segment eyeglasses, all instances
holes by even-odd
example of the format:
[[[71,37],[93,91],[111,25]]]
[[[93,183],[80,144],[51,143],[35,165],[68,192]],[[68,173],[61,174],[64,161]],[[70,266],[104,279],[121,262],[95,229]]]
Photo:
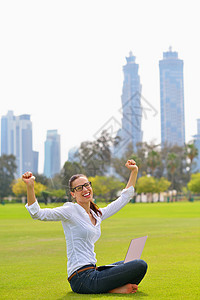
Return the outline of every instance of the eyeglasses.
[[[71,188],[72,193],[73,192],[74,192],[75,189],[78,193],[79,192],[83,190],[83,187],[87,188],[91,187],[91,182],[86,182],[85,184],[76,186],[77,187]]]

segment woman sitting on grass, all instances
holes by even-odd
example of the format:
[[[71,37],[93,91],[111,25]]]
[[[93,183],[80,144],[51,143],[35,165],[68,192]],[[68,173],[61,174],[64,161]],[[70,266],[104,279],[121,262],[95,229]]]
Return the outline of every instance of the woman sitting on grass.
[[[128,203],[133,196],[138,170],[134,160],[128,160],[125,165],[131,172],[128,182],[120,197],[104,208],[98,208],[93,201],[93,191],[90,183],[85,175],[81,174],[73,175],[69,181],[69,186],[72,197],[76,200],[76,204],[69,202],[65,203],[62,207],[41,209],[35,197],[34,188],[34,178],[31,172],[26,172],[22,177],[27,186],[27,202],[26,206],[32,218],[44,221],[62,221],[67,247],[67,252],[68,264],[67,262],[68,277],[72,290],[77,293],[88,294],[111,293],[136,293],[138,286],[145,274],[147,269],[147,263],[140,259],[131,261],[124,264],[123,261],[114,263],[115,267],[107,268],[99,271],[96,267],[96,255],[94,251],[94,244],[99,238],[101,234],[100,225],[102,221],[116,213]]]

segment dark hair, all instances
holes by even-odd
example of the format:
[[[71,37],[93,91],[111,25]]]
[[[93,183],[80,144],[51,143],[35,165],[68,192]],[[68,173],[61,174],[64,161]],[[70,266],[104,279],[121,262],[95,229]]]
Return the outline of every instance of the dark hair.
[[[72,183],[77,179],[81,177],[86,177],[87,179],[87,176],[83,174],[76,174],[72,176],[71,177],[69,180],[69,188],[71,192],[72,190]],[[98,206],[92,201],[90,201],[90,208],[98,215],[102,215],[102,212],[100,211]]]

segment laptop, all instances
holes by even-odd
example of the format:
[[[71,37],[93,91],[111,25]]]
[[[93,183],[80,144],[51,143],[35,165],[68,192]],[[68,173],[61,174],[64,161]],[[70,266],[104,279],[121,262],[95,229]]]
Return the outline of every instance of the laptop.
[[[140,259],[143,249],[147,239],[147,236],[143,236],[143,237],[136,238],[131,240],[130,244],[125,257],[124,262],[125,263],[136,259]],[[110,264],[110,265],[99,266],[98,269],[100,271],[105,269],[108,268],[117,266],[118,265],[114,265]]]

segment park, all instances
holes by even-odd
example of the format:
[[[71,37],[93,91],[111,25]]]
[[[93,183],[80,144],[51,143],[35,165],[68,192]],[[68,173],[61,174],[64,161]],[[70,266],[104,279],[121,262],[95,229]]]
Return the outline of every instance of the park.
[[[200,44],[198,40],[200,22],[198,1],[150,1],[62,1],[11,1],[0,2],[1,40],[0,97],[1,101],[0,124],[0,300],[18,300],[123,299],[132,298],[144,300],[200,300],[200,120],[198,101],[200,97],[199,82],[199,61]],[[146,263],[132,259],[130,263],[107,270],[96,269],[94,265],[101,266],[124,260],[131,239],[148,236],[141,257]]]
[[[136,157],[127,153],[126,157],[130,157],[136,160],[140,166],[140,172],[136,185],[136,194],[139,198],[142,193],[151,196],[149,202],[144,203],[132,200],[117,214],[102,222],[102,235],[95,246],[98,265],[109,264],[124,259],[130,240],[141,236],[149,235],[141,258],[148,263],[148,271],[136,294],[132,295],[90,294],[89,299],[103,298],[124,299],[131,297],[142,299],[199,299],[200,239],[200,207],[199,194],[200,173],[191,173],[193,156],[186,165],[187,159],[182,148],[172,148],[162,161],[160,158],[162,153],[150,149],[147,156],[146,161],[142,156],[143,150],[139,152]],[[11,156],[2,156],[0,160],[1,171],[0,192],[0,238],[1,242],[0,253],[1,262],[0,267],[1,280],[0,287],[0,299],[31,299],[55,299],[59,300],[70,299],[88,299],[88,295],[82,295],[73,293],[67,280],[67,266],[66,245],[61,222],[42,222],[32,220],[24,205],[26,201],[26,187],[20,178],[14,179],[15,158]],[[107,160],[94,159],[96,164],[91,170],[86,163],[82,165],[76,162],[66,162],[63,167],[62,172],[50,180],[40,174],[36,174],[35,193],[42,208],[48,207],[52,208],[62,205],[66,201],[70,201],[67,183],[70,175],[87,171],[95,193],[95,200],[99,207],[103,207],[116,198],[119,192],[127,181],[129,173],[124,171],[124,158],[114,160],[115,173],[119,175],[118,177],[106,176],[105,172]],[[164,191],[167,195],[174,190],[178,191],[171,202],[168,196],[162,202],[159,196]],[[156,202],[152,201],[154,193],[158,194]],[[98,152],[102,154],[101,148]],[[184,166],[188,166],[187,171]]]
[[[149,235],[141,258],[148,263],[147,275],[140,285],[137,293],[133,295],[102,294],[98,295],[82,295],[73,293],[67,280],[66,255],[66,245],[61,222],[44,222],[32,220],[24,205],[19,203],[0,205],[0,238],[1,242],[0,253],[1,262],[0,267],[1,280],[0,291],[0,299],[61,299],[106,299],[125,299],[131,297],[138,299],[199,299],[200,254],[199,250],[200,242],[200,202],[181,201],[169,203],[130,203],[114,216],[102,222],[102,236],[96,244],[95,249],[97,256],[98,265],[106,264],[124,259],[130,240],[145,235]],[[98,203],[99,207],[104,207],[106,203]],[[48,207],[54,207],[59,205],[52,203]],[[46,206],[42,203],[41,208]]]

